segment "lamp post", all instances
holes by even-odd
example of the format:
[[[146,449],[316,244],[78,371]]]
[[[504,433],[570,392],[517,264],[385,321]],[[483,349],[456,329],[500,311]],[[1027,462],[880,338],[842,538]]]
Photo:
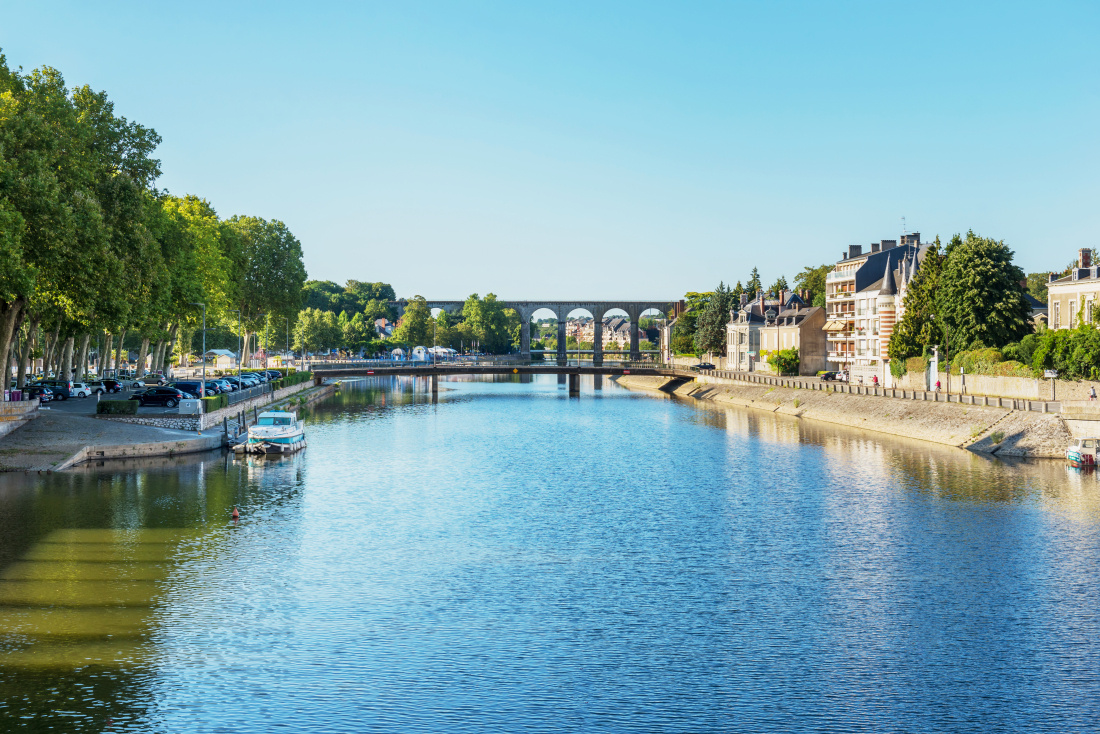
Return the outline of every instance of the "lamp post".
[[[202,307],[203,313],[203,328],[203,352],[202,357],[203,361],[202,372],[202,382],[200,385],[200,398],[205,398],[206,368],[206,303],[193,303],[190,305],[197,305]]]

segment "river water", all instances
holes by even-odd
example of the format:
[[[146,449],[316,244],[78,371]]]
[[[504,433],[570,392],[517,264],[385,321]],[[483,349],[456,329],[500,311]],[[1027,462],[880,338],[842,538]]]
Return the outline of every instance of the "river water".
[[[451,381],[434,405],[421,382],[396,379],[353,382],[308,414],[309,449],[290,459],[239,460],[219,454],[97,467],[55,476],[0,476],[0,731],[127,732],[818,732],[1096,732],[1100,715],[1100,481],[1056,462],[1008,464],[954,450],[750,411],[718,409],[586,382],[579,398],[546,376],[532,381]]]

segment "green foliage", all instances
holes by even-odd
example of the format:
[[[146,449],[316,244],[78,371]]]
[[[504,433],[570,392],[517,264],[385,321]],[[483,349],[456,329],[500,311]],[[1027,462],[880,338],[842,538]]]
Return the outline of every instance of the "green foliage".
[[[907,358],[904,362],[906,372],[910,372],[923,374],[927,371],[929,363],[928,357],[920,356]]]
[[[780,375],[797,375],[799,370],[800,360],[799,352],[797,348],[788,348],[790,349],[774,350],[767,353],[767,363]]]
[[[940,244],[938,236],[926,254],[909,286],[904,302],[904,314],[894,329],[887,350],[892,361],[900,362],[924,353],[928,346],[940,342],[940,324],[934,317],[936,313],[936,293],[939,286],[943,263],[940,253]],[[910,365],[908,371],[914,371]]]
[[[96,414],[109,415],[136,415],[139,407],[139,401],[135,400],[102,400],[96,404]]]
[[[203,413],[209,413],[228,406],[228,396],[224,394],[206,396],[201,398]]]
[[[755,298],[757,292],[763,288],[761,279],[759,273],[758,268],[753,267],[750,278],[745,286],[745,290],[749,295],[749,300]]]
[[[1031,368],[1036,375],[1047,369],[1057,370],[1060,377],[1071,379],[1100,379],[1100,329],[1092,325],[1085,324],[1073,329],[1046,330],[1034,335],[1034,348],[1031,354]],[[1027,340],[1021,341],[1021,353]]]
[[[1026,279],[1027,285],[1027,291],[1035,298],[1045,304],[1048,302],[1048,292],[1049,272],[1043,272],[1041,273],[1032,273],[1028,274]]]
[[[828,264],[824,264],[816,267],[805,266],[803,271],[795,276],[796,289],[809,291],[808,304],[814,306],[825,306],[826,282],[827,274],[832,271],[835,266]]]
[[[729,287],[720,281],[719,285],[711,295],[696,322],[694,337],[694,351],[698,354],[708,353],[713,354],[724,354],[726,350],[726,328],[730,318],[730,311],[733,306],[733,293]]]
[[[997,347],[1017,341],[1032,331],[1029,305],[1019,284],[1025,278],[1022,270],[1012,263],[1013,253],[1003,242],[977,236],[971,231],[960,241],[955,237],[945,262],[935,300],[937,315],[949,329],[950,347],[952,352],[983,347]]]
[[[788,283],[784,275],[780,275],[774,283],[769,287],[768,292],[775,296],[779,296],[783,290],[789,289]]]
[[[494,354],[503,354],[509,352],[514,346],[518,346],[520,322],[519,316],[514,310],[506,308],[494,294],[490,293],[483,299],[476,294],[467,297],[462,310],[463,321],[458,330],[466,345],[476,342],[482,352]]]
[[[889,364],[891,373],[896,379],[901,379],[907,372],[907,360],[889,360]]]

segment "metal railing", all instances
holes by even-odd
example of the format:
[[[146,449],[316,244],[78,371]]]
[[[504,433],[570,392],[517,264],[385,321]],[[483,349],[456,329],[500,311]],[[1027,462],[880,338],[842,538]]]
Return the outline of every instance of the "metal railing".
[[[264,383],[253,387],[234,391],[227,394],[228,405],[234,405],[238,403],[270,393],[272,389],[271,383]]]
[[[700,370],[698,374],[710,377],[782,387],[891,398],[905,400],[952,403],[962,405],[982,406],[1029,412],[1061,412],[1061,402],[1022,399],[902,388],[889,388],[839,382],[827,382],[818,378],[800,377],[784,377],[748,372],[721,370]]]

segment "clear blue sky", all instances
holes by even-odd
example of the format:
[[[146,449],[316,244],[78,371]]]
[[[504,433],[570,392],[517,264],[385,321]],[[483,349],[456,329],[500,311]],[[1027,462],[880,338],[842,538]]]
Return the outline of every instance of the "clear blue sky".
[[[1100,246],[1100,3],[577,2],[199,3],[35,3],[0,0],[0,44],[11,65],[58,67],[70,82],[108,90],[119,112],[162,133],[163,188],[207,197],[224,217],[236,213],[283,219],[302,241],[311,278],[390,281],[400,294],[452,299],[492,291],[505,298],[666,298],[745,278],[755,264],[767,283],[809,265],[835,261],[845,246],[898,237],[902,217],[926,238],[969,229],[1008,241],[1025,271],[1062,268],[1080,246]]]

